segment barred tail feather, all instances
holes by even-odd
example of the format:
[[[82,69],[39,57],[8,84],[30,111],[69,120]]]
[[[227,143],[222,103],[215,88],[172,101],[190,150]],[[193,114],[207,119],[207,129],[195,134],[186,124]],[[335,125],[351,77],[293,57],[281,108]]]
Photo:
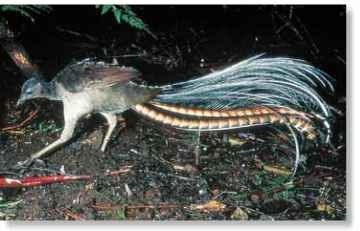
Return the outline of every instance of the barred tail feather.
[[[282,114],[275,112],[261,113],[253,113],[249,115],[219,117],[185,117],[177,115],[165,110],[162,110],[153,105],[143,105],[137,104],[132,109],[149,118],[161,123],[185,130],[198,131],[210,131],[225,130],[271,124],[288,124],[305,134],[307,138],[312,140],[316,138],[315,128],[312,122],[307,118],[294,114]]]
[[[282,57],[270,58],[266,57],[262,54],[250,58],[224,69],[190,80],[169,85],[162,86],[162,92],[155,98],[151,101],[155,105],[177,105],[181,107],[196,108],[211,111],[230,111],[235,109],[261,107],[283,108],[312,115],[317,118],[322,118],[324,126],[327,131],[327,136],[326,141],[329,141],[330,133],[331,129],[328,120],[331,115],[330,109],[325,100],[321,97],[319,92],[328,93],[334,92],[333,79],[327,74],[303,60]]]

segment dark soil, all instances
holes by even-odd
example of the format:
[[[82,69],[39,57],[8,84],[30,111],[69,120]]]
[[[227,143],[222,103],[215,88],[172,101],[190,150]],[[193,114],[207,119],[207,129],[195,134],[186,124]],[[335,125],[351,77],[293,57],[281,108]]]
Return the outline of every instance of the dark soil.
[[[294,160],[294,148],[286,132],[280,132],[273,127],[265,127],[226,132],[196,134],[172,129],[147,120],[130,111],[125,114],[127,125],[123,130],[119,128],[105,152],[99,150],[106,127],[105,121],[97,114],[83,119],[78,125],[75,138],[62,148],[38,161],[24,172],[14,171],[11,167],[57,139],[62,129],[62,105],[47,101],[37,101],[19,109],[14,106],[24,79],[2,50],[1,59],[5,61],[0,64],[1,79],[1,127],[17,124],[36,108],[41,110],[27,126],[18,129],[0,133],[0,174],[9,177],[35,176],[56,174],[87,175],[95,176],[93,180],[54,184],[23,189],[12,189],[0,190],[0,219],[17,220],[148,220],[346,220],[346,198],[345,85],[345,10],[343,6],[270,7],[263,6],[205,7],[190,7],[149,6],[133,8],[159,37],[157,43],[146,34],[124,26],[115,25],[111,17],[100,17],[94,7],[57,6],[51,15],[39,18],[37,23],[31,25],[18,19],[13,19],[18,29],[23,28],[21,40],[45,75],[50,77],[71,60],[91,56],[107,58],[127,54],[148,53],[146,57],[118,58],[122,62],[136,66],[144,73],[144,79],[151,84],[175,81],[192,77],[261,52],[304,58],[325,70],[337,79],[336,94],[327,100],[339,111],[333,121],[334,131],[333,146],[304,142],[299,169],[294,177],[290,176]],[[61,27],[91,36],[94,40],[59,32],[55,27]],[[128,165],[133,166],[128,173],[117,176],[104,176],[107,172],[117,170]],[[213,210],[203,207],[214,200],[218,203]],[[294,14],[293,18],[284,18],[290,11]],[[83,17],[77,17],[80,7]],[[279,30],[287,22],[291,25]],[[85,27],[93,22],[93,28]],[[211,15],[218,15],[217,21]]]

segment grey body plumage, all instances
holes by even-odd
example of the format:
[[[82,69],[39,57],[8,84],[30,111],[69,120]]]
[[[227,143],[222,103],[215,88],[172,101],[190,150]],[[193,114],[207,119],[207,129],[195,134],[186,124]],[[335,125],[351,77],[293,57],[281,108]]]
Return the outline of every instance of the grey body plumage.
[[[18,104],[22,104],[24,101],[37,98],[46,98],[50,100],[57,100],[62,101],[63,105],[64,121],[64,128],[60,138],[45,148],[31,156],[31,159],[35,159],[53,150],[68,141],[72,137],[76,125],[79,119],[90,113],[99,113],[103,115],[109,124],[108,132],[106,134],[102,145],[101,150],[104,151],[110,139],[111,134],[117,123],[117,115],[127,110],[136,104],[140,104],[148,101],[158,93],[159,89],[140,86],[130,80],[139,76],[139,72],[131,68],[91,61],[87,59],[78,63],[69,65],[59,72],[52,81],[46,82],[38,78],[32,78],[26,81],[23,86]]]
[[[70,97],[78,97],[84,101],[84,104],[91,104],[92,111],[101,113],[105,112],[110,113],[121,113],[127,110],[135,104],[143,103],[154,97],[159,91],[158,89],[149,88],[135,84],[131,80],[135,79],[141,75],[136,69],[129,67],[123,67],[116,65],[99,62],[95,62],[87,59],[80,62],[66,66],[63,70],[59,72],[51,82],[54,82],[57,87],[58,94],[64,100]]]

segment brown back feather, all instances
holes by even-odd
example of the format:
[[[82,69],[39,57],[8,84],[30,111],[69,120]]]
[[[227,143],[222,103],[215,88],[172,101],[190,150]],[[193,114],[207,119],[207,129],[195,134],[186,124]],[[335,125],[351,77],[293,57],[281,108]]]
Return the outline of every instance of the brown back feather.
[[[106,88],[113,86],[117,84],[126,84],[131,80],[140,76],[140,72],[133,68],[129,67],[121,67],[121,66],[95,62],[89,61],[84,61],[76,64],[66,66],[63,70],[58,73],[54,79],[57,83],[61,84],[64,88],[71,92],[79,92],[85,90],[91,89]]]

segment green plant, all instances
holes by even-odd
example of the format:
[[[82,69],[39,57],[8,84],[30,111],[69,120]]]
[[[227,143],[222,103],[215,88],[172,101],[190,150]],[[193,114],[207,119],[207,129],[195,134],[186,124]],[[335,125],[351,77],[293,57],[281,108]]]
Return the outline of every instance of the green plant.
[[[103,15],[108,14],[106,13],[111,12],[117,23],[120,24],[123,22],[126,23],[132,27],[136,29],[145,31],[153,37],[156,38],[156,36],[150,31],[148,26],[142,19],[138,17],[134,11],[132,10],[130,6],[109,5],[97,5],[96,8],[100,9],[100,14]]]
[[[126,218],[125,209],[123,208],[116,210],[116,214],[117,220],[126,220]]]
[[[20,200],[12,202],[4,202],[0,197],[0,208],[12,208],[16,206],[22,202],[24,201],[22,200]]]
[[[46,5],[3,5],[1,6],[0,7],[0,13],[7,12],[11,12],[17,14],[26,18],[32,21],[33,22],[35,21],[34,16],[35,15],[40,15],[48,13],[53,9],[50,6]]]
[[[131,8],[130,6],[108,5],[97,5],[96,8],[100,9],[101,16],[110,12],[112,13],[117,23],[119,24],[124,22],[125,23],[136,29],[145,31],[153,37],[156,38],[156,37],[149,29],[148,25],[140,18],[136,14]],[[16,14],[24,17],[34,22],[35,20],[34,16],[39,15],[46,14],[52,11],[52,7],[47,5],[0,5],[0,23],[4,24],[3,20],[2,13],[8,12]]]

